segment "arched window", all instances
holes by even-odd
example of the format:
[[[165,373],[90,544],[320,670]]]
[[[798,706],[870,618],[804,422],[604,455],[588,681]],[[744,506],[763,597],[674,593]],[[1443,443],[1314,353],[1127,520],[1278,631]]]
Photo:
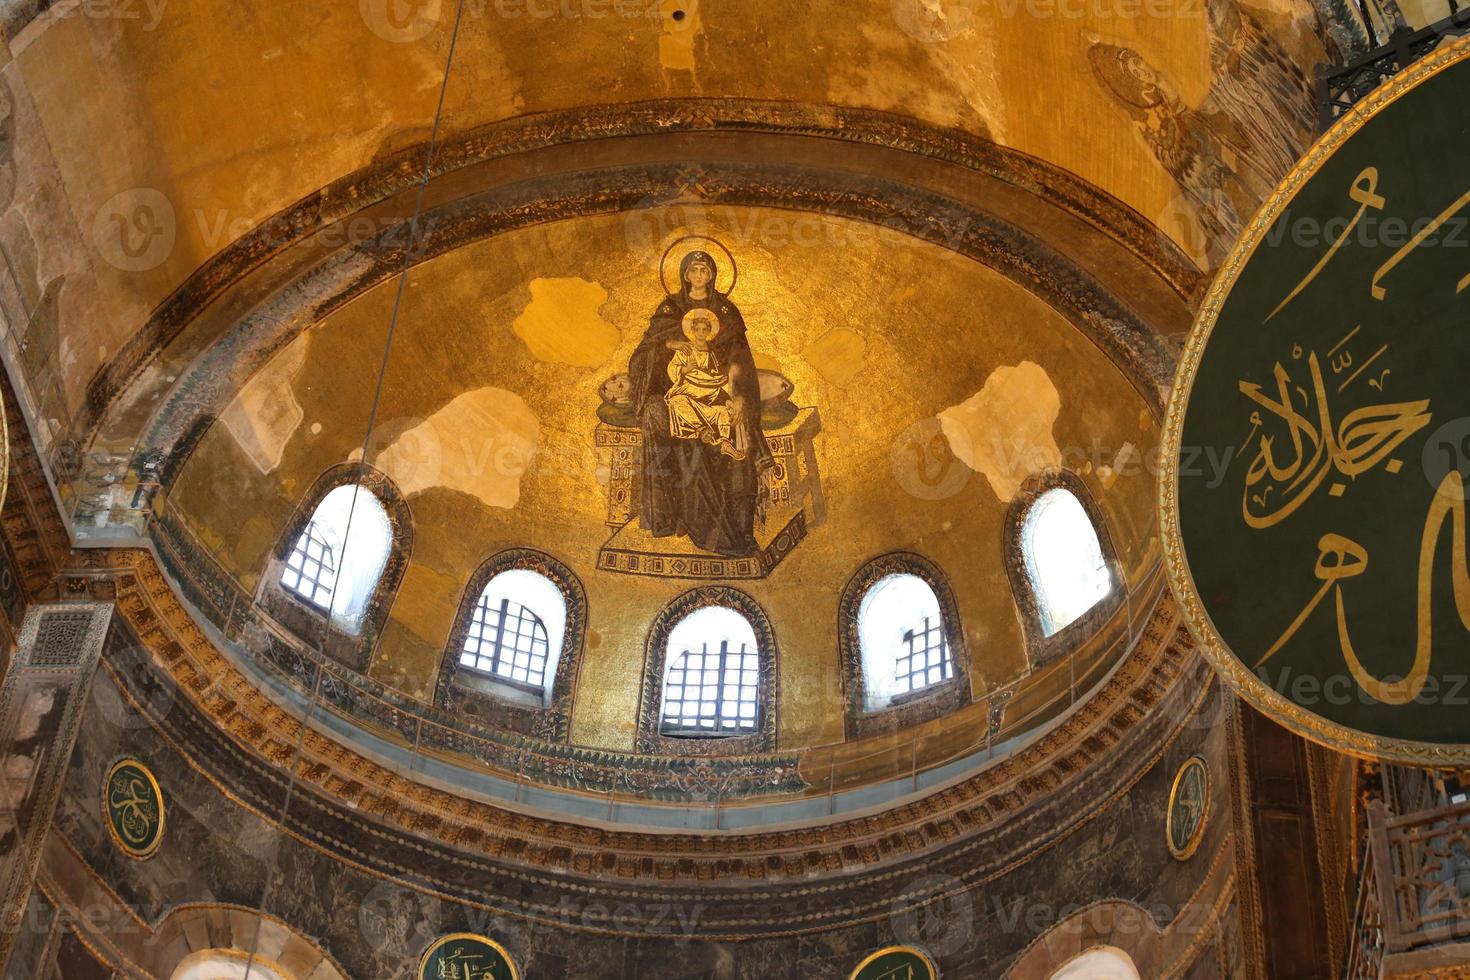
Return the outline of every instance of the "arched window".
[[[337,487],[324,496],[293,544],[280,573],[280,583],[286,591],[328,615],[333,625],[344,632],[356,636],[361,630],[367,606],[380,580],[392,548],[393,536],[387,512],[375,494],[355,482]]]
[[[639,753],[666,755],[729,755],[771,751],[776,748],[777,695],[776,642],[769,620],[759,605],[743,591],[725,586],[703,586],[678,596],[655,616],[647,640],[635,743]]]
[[[368,671],[374,645],[386,625],[391,605],[411,557],[413,540],[411,512],[399,489],[381,471],[364,463],[345,463],[324,471],[304,496],[274,545],[260,576],[255,598],[257,607],[288,633],[356,671]]]
[[[948,680],[954,676],[954,668],[944,620],[936,593],[924,580],[910,573],[895,573],[881,578],[864,595],[858,613],[858,628],[865,679],[865,698],[867,710],[880,710],[900,698]]]
[[[196,952],[188,956],[178,965],[170,976],[170,980],[247,980],[296,980],[296,976],[275,963],[258,956],[251,956],[242,951],[231,949],[214,949]]]
[[[578,663],[585,633],[587,603],[582,585],[570,569],[548,554],[530,549],[519,548],[503,550],[486,559],[470,576],[446,644],[435,695],[436,706],[458,719],[555,741],[567,740]]]
[[[1073,958],[1049,976],[1047,980],[1141,980],[1139,972],[1131,957],[1115,947],[1094,947]]]
[[[838,609],[839,658],[846,705],[845,728],[849,739],[889,733],[945,715],[969,702],[968,654],[955,600],[941,568],[922,556],[908,551],[883,555],[864,564],[844,587]]]
[[[1034,592],[1043,635],[1049,637],[1059,632],[1107,597],[1112,590],[1112,579],[1093,521],[1076,495],[1064,487],[1053,487],[1040,494],[1029,507],[1021,531],[1021,544],[1027,572]]]
[[[529,569],[510,569],[494,576],[481,592],[461,648],[460,663],[464,666],[541,697],[546,696],[561,654],[567,617],[566,601],[560,589],[545,576]]]
[[[682,737],[718,737],[754,733],[759,726],[760,687],[759,658],[755,633],[749,621],[736,610],[719,606],[706,606],[691,613],[677,623],[669,634],[660,729],[663,735]]]
[[[1057,467],[1031,475],[1012,499],[1007,512],[1003,542],[1003,559],[1020,614],[1030,667],[1038,669],[1064,656],[1103,632],[1121,626],[1114,614],[1122,607],[1125,589],[1104,516],[1086,484],[1076,473]]]

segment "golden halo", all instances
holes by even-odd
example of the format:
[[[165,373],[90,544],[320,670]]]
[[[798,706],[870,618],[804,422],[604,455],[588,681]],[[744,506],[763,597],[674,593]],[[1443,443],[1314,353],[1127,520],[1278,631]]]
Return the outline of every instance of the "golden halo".
[[[716,292],[728,295],[733,291],[738,277],[738,267],[730,250],[715,238],[705,235],[692,234],[679,237],[672,241],[665,250],[661,258],[659,267],[661,283],[666,293],[671,295],[680,291],[680,289],[669,289],[668,262],[670,254],[679,244],[689,241],[701,241],[711,243],[723,252],[729,264],[730,277],[728,286],[722,289],[717,278],[713,285]],[[688,253],[686,252],[680,256],[680,265]],[[695,251],[700,249],[689,249]]]
[[[712,321],[714,328],[708,339],[712,341],[719,335],[722,325],[718,317],[710,310],[701,307],[697,307],[688,311],[681,320],[681,331],[688,340],[693,340],[690,329],[690,321],[694,319],[706,319]]]

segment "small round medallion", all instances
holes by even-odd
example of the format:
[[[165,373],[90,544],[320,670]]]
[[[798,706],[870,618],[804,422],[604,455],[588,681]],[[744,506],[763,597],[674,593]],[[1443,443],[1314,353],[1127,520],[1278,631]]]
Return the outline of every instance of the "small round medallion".
[[[141,860],[152,856],[161,844],[165,825],[165,805],[162,791],[150,768],[135,759],[123,759],[113,765],[104,782],[102,801],[105,821],[117,846],[129,856]]]
[[[521,980],[521,975],[505,948],[493,940],[472,933],[456,933],[437,939],[423,954],[416,977],[420,980],[439,980],[450,977],[472,980]]]
[[[848,980],[938,980],[938,968],[924,951],[912,946],[894,946],[882,949],[869,955],[856,968]]]
[[[1186,860],[1195,853],[1203,837],[1209,801],[1209,775],[1203,757],[1193,756],[1180,767],[1173,782],[1168,805],[1166,825],[1166,838],[1171,853],[1177,860]]]

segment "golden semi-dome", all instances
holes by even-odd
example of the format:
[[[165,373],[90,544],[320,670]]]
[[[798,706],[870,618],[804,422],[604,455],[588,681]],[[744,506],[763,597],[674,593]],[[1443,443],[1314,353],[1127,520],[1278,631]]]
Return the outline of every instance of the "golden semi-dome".
[[[472,954],[521,963],[520,976],[855,976],[886,945],[959,976],[1041,976],[1092,946],[1126,950],[1147,976],[1182,976],[1204,947],[1183,924],[1184,906],[1206,908],[1211,949],[1237,949],[1236,831],[1226,814],[1230,704],[1195,651],[1164,579],[1156,500],[1162,425],[1177,353],[1212,273],[1316,129],[1312,68],[1336,52],[1341,26],[1307,0],[1157,4],[947,0],[699,0],[363,0],[353,3],[0,4],[6,43],[0,144],[3,346],[16,464],[4,533],[29,601],[55,599],[100,665],[41,868],[51,906],[124,903],[139,926],[87,932],[86,955],[150,977],[229,974],[244,950],[280,977],[412,975]],[[924,931],[903,917],[974,901],[962,933]],[[16,662],[35,668],[47,627],[32,614]],[[1186,765],[1191,822],[1165,834]],[[1033,900],[1048,922],[1005,926],[1013,902]],[[155,851],[128,851],[128,828],[146,830]],[[1069,892],[1107,921],[1080,925]]]

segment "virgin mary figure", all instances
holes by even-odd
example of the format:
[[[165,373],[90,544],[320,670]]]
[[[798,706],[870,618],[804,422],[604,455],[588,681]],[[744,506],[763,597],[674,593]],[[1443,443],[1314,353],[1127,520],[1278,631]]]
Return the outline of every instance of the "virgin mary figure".
[[[683,534],[700,549],[722,555],[745,556],[758,550],[753,528],[763,496],[763,476],[775,463],[760,427],[759,382],[741,312],[716,286],[718,267],[709,252],[693,250],[679,264],[680,291],[667,295],[651,316],[649,328],[628,362],[632,401],[642,434],[642,457],[639,515],[641,527],[657,538]]]

